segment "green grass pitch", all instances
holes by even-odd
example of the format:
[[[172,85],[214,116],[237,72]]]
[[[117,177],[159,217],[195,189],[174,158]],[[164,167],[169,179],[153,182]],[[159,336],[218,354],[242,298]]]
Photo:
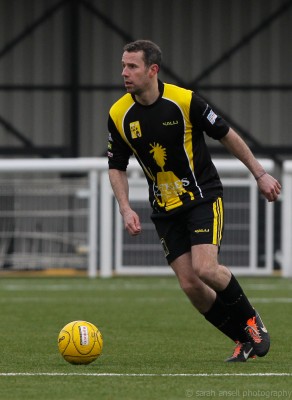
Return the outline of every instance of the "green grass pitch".
[[[291,350],[292,306],[292,280],[278,277],[268,277],[238,278],[254,306],[258,309],[270,332],[272,341],[270,353],[265,357],[238,364],[224,363],[224,359],[232,353],[234,344],[208,323],[196,312],[180,289],[175,277],[123,277],[107,279],[69,278],[31,278],[1,277],[0,282],[1,327],[0,332],[1,351],[0,362],[0,400],[55,400],[76,399],[121,400],[204,399],[208,398],[243,399],[292,398],[292,363]],[[58,333],[65,324],[76,319],[87,320],[95,324],[102,332],[104,339],[103,354],[93,363],[87,366],[76,366],[66,363],[58,352],[57,343]]]

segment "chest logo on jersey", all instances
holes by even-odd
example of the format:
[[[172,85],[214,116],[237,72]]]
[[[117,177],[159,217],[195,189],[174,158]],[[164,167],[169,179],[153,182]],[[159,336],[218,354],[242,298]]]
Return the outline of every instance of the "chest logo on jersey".
[[[175,120],[171,121],[167,121],[163,122],[164,127],[165,126],[169,126],[178,125],[179,121],[178,123],[178,120]]]
[[[139,121],[135,121],[130,123],[130,130],[132,139],[136,139],[142,137],[142,134],[140,125]]]
[[[166,148],[162,147],[159,143],[155,143],[150,145],[151,149],[149,154],[153,154],[153,158],[156,164],[161,168],[161,172],[157,172],[155,179],[155,191],[156,199],[160,205],[164,204],[166,211],[170,210],[183,204],[182,203],[180,196],[186,193],[189,193],[192,200],[194,199],[194,195],[184,188],[190,184],[189,180],[186,178],[179,179],[173,171],[169,171],[165,170],[165,166],[167,158]]]

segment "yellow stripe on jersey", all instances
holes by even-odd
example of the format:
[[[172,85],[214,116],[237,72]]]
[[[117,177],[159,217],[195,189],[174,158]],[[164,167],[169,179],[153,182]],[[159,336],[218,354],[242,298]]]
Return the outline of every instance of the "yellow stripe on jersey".
[[[222,240],[223,226],[223,217],[224,219],[223,211],[223,207],[222,198],[219,197],[213,204],[213,212],[214,216],[213,227],[213,239],[212,243],[216,245],[220,246],[221,240]]]
[[[110,111],[110,115],[114,123],[123,139],[130,147],[133,150],[131,145],[127,139],[123,128],[124,118],[125,115],[130,108],[135,104],[130,94],[126,94],[121,98],[111,107]]]
[[[185,126],[184,128],[185,132],[184,139],[184,146],[189,163],[190,169],[194,173],[193,147],[192,138],[192,125],[189,118],[189,112],[190,114],[189,105],[191,102],[192,95],[192,91],[170,84],[164,84],[164,90],[163,97],[174,102],[179,108],[182,112]]]

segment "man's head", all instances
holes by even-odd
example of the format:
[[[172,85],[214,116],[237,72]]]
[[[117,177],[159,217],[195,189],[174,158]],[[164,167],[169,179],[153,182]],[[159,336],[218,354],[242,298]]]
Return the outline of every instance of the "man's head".
[[[124,48],[124,52],[122,58],[122,74],[127,92],[140,97],[140,101],[143,102],[152,101],[157,95],[158,88],[157,81],[157,77],[161,63],[161,50],[156,44],[148,40],[138,40],[128,44]],[[147,93],[146,99],[141,97]]]
[[[136,40],[136,41],[129,43],[128,44],[124,46],[124,51],[129,53],[142,51],[143,53],[143,59],[146,67],[150,67],[151,65],[156,64],[160,70],[162,58],[162,54],[161,50],[158,45],[157,45],[153,42],[149,40]]]

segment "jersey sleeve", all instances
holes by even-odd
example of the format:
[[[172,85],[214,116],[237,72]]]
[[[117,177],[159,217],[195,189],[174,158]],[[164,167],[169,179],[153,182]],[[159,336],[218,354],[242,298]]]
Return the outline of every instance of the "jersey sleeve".
[[[219,115],[200,97],[194,93],[193,94],[191,102],[190,115],[191,120],[194,126],[198,128],[214,139],[219,140],[223,138],[228,132],[230,127],[223,118]]]
[[[124,171],[126,170],[128,165],[129,159],[132,154],[132,150],[130,148],[122,138],[115,125],[110,115],[108,121],[108,129],[109,133],[108,138],[108,161],[109,169],[116,169]]]

